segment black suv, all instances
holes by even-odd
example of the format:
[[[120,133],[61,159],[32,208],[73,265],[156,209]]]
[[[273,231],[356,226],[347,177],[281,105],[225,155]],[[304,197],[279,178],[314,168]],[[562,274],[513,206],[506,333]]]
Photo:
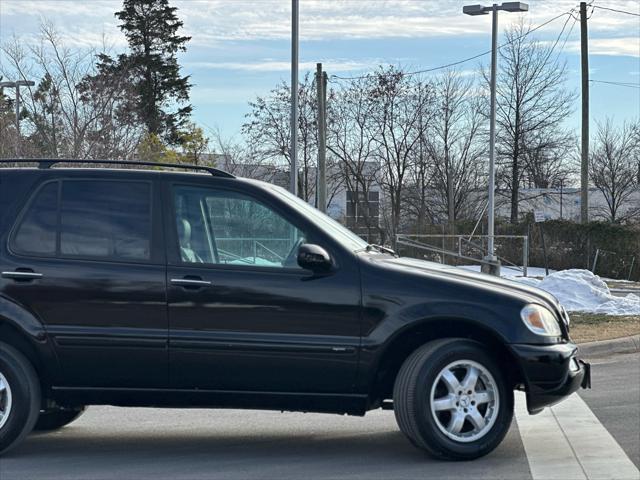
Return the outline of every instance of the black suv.
[[[376,408],[393,409],[400,428],[414,445],[440,458],[471,459],[491,452],[505,436],[513,417],[514,389],[525,390],[529,413],[536,413],[590,383],[589,366],[576,358],[577,348],[569,339],[569,317],[553,296],[538,289],[484,275],[414,259],[398,257],[386,248],[371,245],[282,188],[208,168],[183,173],[159,164],[150,169],[96,168],[72,168],[48,159],[34,168],[0,168],[0,453],[9,450],[33,430],[55,430],[75,420],[88,405],[237,408],[306,411],[359,415]]]

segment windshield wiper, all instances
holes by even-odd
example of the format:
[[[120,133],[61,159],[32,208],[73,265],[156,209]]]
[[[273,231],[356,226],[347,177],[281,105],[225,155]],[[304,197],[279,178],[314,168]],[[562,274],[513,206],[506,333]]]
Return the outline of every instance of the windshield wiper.
[[[377,250],[382,253],[386,253],[392,255],[397,256],[396,252],[393,250],[389,248],[382,245],[376,244],[368,244],[366,248],[366,251],[370,251],[374,249]]]

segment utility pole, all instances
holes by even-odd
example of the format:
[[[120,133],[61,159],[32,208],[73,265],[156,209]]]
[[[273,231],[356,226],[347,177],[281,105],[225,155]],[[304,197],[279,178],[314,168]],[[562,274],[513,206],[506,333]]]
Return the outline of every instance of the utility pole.
[[[581,81],[582,113],[581,146],[581,214],[580,219],[583,224],[588,222],[588,172],[589,150],[589,78],[588,55],[587,6],[586,2],[580,2],[581,41]]]
[[[290,143],[290,190],[292,194],[297,195],[297,142],[298,120],[298,75],[299,53],[299,0],[292,0],[292,36],[291,59],[291,94]]]
[[[15,115],[16,137],[15,152],[16,150],[16,158],[20,158],[21,154],[21,148],[20,119],[20,87],[24,86],[28,87],[36,85],[34,81],[22,80],[14,82],[0,82],[0,88],[15,88]]]
[[[318,157],[317,180],[317,207],[321,212],[326,213],[327,201],[326,168],[326,74],[322,69],[322,63],[317,63],[316,81],[317,87],[317,107],[318,111],[317,115],[318,133]]]

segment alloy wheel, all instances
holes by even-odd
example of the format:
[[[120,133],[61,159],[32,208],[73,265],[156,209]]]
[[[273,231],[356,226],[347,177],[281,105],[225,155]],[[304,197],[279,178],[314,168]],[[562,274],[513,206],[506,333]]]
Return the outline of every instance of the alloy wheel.
[[[497,418],[500,406],[497,384],[490,372],[480,363],[469,360],[460,360],[452,363],[443,368],[437,376],[432,387],[430,397],[431,412],[436,424],[441,432],[449,438],[456,441],[468,443],[479,439],[486,435],[492,428]]]
[[[12,395],[11,388],[5,376],[0,372],[0,431],[9,419],[12,407]]]

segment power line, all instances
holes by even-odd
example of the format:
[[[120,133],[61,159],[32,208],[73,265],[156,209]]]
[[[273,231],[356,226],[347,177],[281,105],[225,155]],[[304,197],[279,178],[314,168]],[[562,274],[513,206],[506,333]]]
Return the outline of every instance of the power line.
[[[557,58],[559,58],[560,53],[563,52],[568,40],[571,36],[572,33],[575,26],[579,21],[579,18],[572,15],[571,16],[574,20],[573,24],[571,26],[559,51],[558,54]]]
[[[614,12],[621,13],[629,15],[636,16],[640,17],[640,14],[627,11],[623,10],[616,9],[594,5],[593,8],[597,8],[599,9],[606,10]]]
[[[444,69],[464,63],[481,57],[491,53],[491,49],[473,56],[457,61],[435,67],[404,73],[405,76],[410,76],[423,73],[427,73],[438,70]],[[518,37],[498,46],[498,50],[529,35],[566,15],[572,16],[572,10],[558,15],[530,30]],[[331,75],[330,80],[354,80],[366,78],[369,76],[368,74],[364,75],[349,77],[344,77],[336,75]],[[564,25],[561,32],[562,33],[566,27],[567,21]],[[554,45],[558,42],[559,38],[557,39]]]
[[[640,84],[637,84],[629,82],[621,82],[609,81],[595,80],[591,79],[590,82],[606,84],[618,86],[628,87],[631,88],[640,89]]]
[[[551,55],[560,41],[569,21],[573,19],[574,21],[570,28],[560,49],[555,59],[559,58],[560,54],[564,49],[574,27],[578,20],[578,18],[573,15],[575,9],[571,9],[568,13],[567,19],[565,21],[561,30],[553,44],[546,58],[549,59]]]

